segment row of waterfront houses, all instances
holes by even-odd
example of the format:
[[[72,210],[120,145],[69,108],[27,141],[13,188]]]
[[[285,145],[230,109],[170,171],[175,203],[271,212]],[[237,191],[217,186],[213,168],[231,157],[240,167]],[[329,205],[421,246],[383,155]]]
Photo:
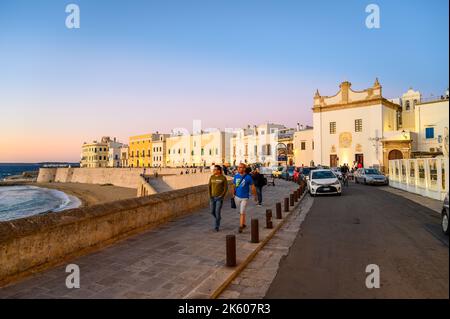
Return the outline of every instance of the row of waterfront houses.
[[[420,92],[410,89],[400,97],[395,99],[387,99],[382,94],[382,87],[377,79],[371,87],[358,91],[352,89],[350,81],[341,83],[339,92],[331,96],[323,96],[317,91],[313,99],[313,127],[296,124],[297,128],[289,128],[281,124],[266,123],[238,129],[212,130],[192,132],[174,131],[170,134],[152,133],[130,137],[127,145],[105,136],[99,141],[83,144],[81,167],[167,167],[208,166],[215,164],[236,165],[240,163],[260,163],[266,166],[281,165],[307,166],[320,164],[332,167],[359,162],[366,167],[377,167],[386,171],[390,160],[423,157],[434,157],[448,154],[449,99],[448,90],[443,95],[425,99]]]

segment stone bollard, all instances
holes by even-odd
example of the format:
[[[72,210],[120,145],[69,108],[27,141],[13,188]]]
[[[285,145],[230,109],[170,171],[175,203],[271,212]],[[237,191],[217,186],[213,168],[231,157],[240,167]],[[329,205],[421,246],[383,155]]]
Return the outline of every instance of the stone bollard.
[[[300,191],[296,190],[294,192],[294,201],[297,202],[299,201],[299,192]]]
[[[290,194],[289,198],[289,202],[290,206],[294,206],[295,202],[294,201],[294,194]]]
[[[276,218],[278,219],[282,219],[282,213],[281,204],[282,203],[278,202],[276,204]]]
[[[284,212],[289,212],[289,198],[284,198]]]
[[[236,239],[235,235],[227,235],[226,238],[226,266],[231,267],[237,266],[236,265]]]
[[[251,243],[259,243],[259,220],[257,219],[252,219],[251,222]]]
[[[266,212],[266,228],[269,229],[273,228],[272,217],[272,211],[271,209],[267,209]]]

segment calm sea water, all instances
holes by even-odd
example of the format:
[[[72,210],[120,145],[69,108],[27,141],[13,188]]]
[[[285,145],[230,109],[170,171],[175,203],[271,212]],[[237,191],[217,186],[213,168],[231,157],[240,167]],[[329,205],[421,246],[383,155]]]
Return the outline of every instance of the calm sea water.
[[[0,181],[8,176],[15,175],[20,175],[22,172],[27,171],[38,171],[40,166],[42,165],[38,164],[7,164],[0,163]]]

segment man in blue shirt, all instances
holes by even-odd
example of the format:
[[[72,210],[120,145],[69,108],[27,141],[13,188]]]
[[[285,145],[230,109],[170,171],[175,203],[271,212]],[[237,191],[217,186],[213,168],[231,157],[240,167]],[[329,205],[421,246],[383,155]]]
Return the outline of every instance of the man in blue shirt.
[[[252,188],[252,192],[255,197],[256,195],[255,186],[254,186],[252,177],[246,173],[246,165],[242,163],[238,165],[238,173],[234,176],[233,181],[233,189],[234,199],[237,207],[240,211],[240,220],[239,233],[242,233],[242,229],[246,227],[245,221],[246,213],[246,208],[248,201],[250,197],[250,187]]]

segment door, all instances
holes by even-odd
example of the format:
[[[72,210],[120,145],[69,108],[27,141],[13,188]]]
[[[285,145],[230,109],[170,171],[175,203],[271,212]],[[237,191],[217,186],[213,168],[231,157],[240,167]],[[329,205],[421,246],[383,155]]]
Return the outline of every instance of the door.
[[[397,150],[393,149],[395,150],[391,150],[388,155],[388,159],[390,160],[403,159],[403,155],[401,151]]]
[[[337,167],[337,163],[338,159],[336,154],[331,154],[330,157],[330,167]]]
[[[362,154],[355,154],[355,160],[357,163],[361,163],[362,167],[364,167],[364,155]]]

